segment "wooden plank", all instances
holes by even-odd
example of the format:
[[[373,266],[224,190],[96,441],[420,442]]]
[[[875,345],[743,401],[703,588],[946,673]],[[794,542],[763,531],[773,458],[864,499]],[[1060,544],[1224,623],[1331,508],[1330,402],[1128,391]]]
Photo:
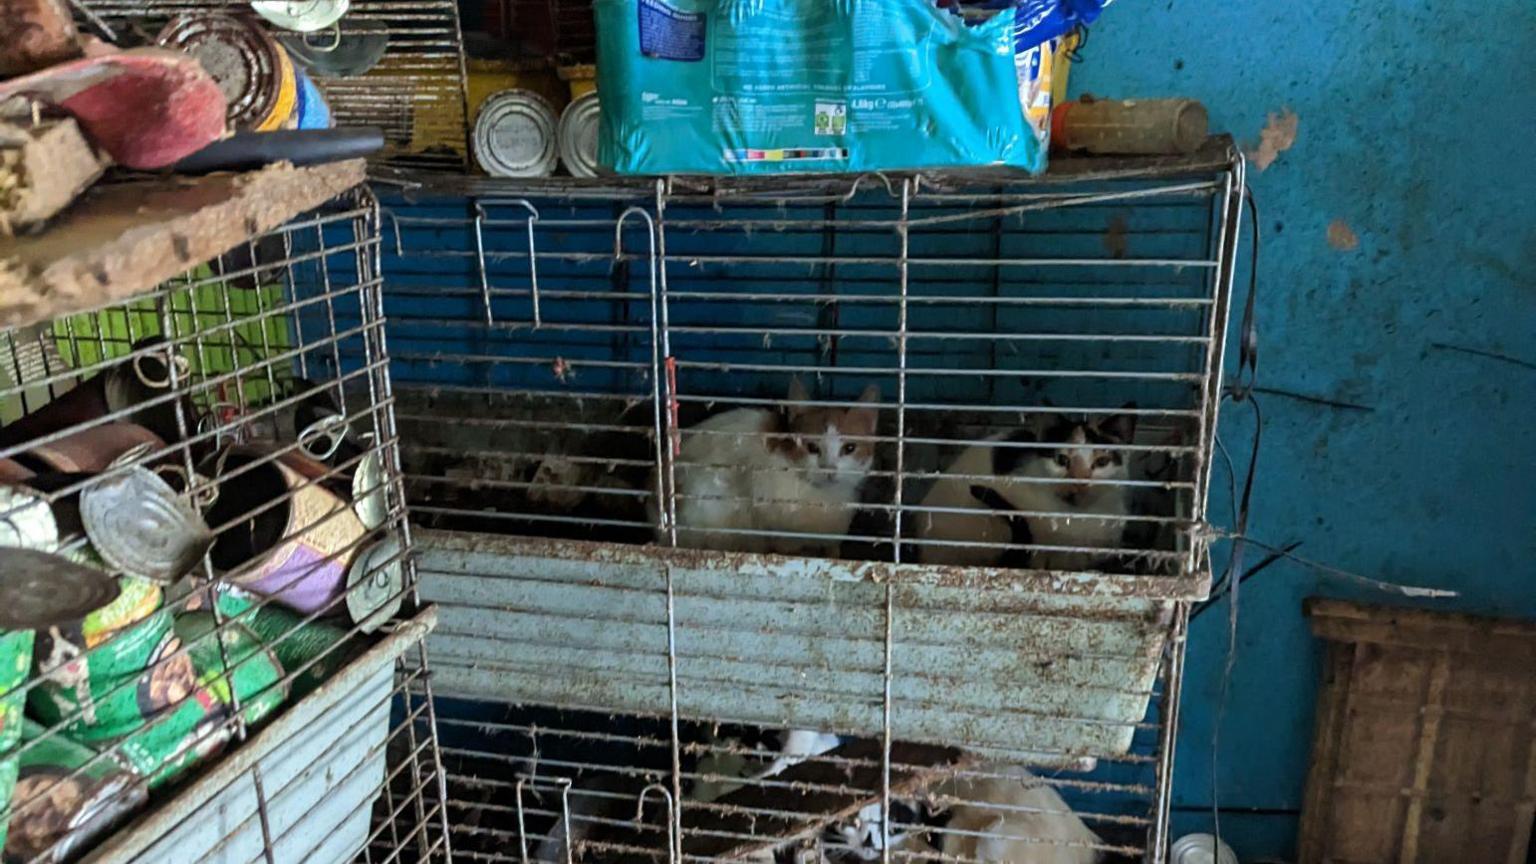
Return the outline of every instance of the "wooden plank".
[[[23,326],[145,294],[164,281],[212,259],[253,236],[270,230],[363,182],[366,172],[362,159],[304,168],[281,162],[253,172],[192,177],[174,177],[96,186],[46,231],[29,237],[0,238],[0,327]]]
[[[1333,810],[1331,803],[1337,775],[1350,688],[1354,649],[1351,645],[1332,643],[1327,646],[1326,667],[1317,706],[1313,746],[1303,802],[1298,841],[1298,859],[1301,864],[1321,864],[1326,858],[1329,824]]]
[[[95,151],[73,119],[44,122],[36,126],[0,121],[0,236],[8,236],[54,217],[100,177],[108,164],[107,158]]]
[[[1424,650],[1502,656],[1510,661],[1536,658],[1536,622],[1504,618],[1492,618],[1387,606],[1368,605],[1321,598],[1310,598],[1303,604],[1314,634],[1323,639],[1342,642],[1366,642],[1415,648]]]
[[[1412,796],[1408,803],[1407,815],[1403,826],[1399,858],[1400,864],[1418,864],[1421,832],[1425,805],[1424,794],[1430,786],[1445,701],[1445,694],[1450,672],[1450,655],[1442,654],[1436,660],[1429,676],[1420,719],[1421,727],[1413,761]]]

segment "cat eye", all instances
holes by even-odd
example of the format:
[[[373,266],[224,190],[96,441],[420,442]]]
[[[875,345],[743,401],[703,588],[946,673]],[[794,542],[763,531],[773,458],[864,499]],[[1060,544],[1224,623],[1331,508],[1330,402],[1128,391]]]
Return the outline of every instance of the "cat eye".
[[[1114,461],[1114,457],[1111,455],[1104,455],[1096,458],[1093,464],[1095,468],[1099,468],[1106,467]]]
[[[808,452],[813,455],[819,455],[821,451],[820,445],[813,443],[808,443],[805,445]]]
[[[842,449],[842,455],[847,456],[854,455],[857,449],[857,445],[850,443],[844,445]]]
[[[1058,453],[1055,458],[1055,461],[1058,466],[1065,467],[1069,466],[1070,459],[1068,455],[1063,453]]]

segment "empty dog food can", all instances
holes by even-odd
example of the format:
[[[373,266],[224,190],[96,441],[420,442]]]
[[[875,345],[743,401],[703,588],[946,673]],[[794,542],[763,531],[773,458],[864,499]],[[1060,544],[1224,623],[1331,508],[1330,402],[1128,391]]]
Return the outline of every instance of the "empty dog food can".
[[[9,834],[5,841],[5,858],[54,864],[75,859],[98,839],[147,803],[147,786],[117,754],[103,754],[62,734],[45,735],[45,728],[28,720],[26,727],[27,748],[21,753]]]
[[[547,99],[529,90],[511,89],[491,95],[482,106],[474,128],[474,149],[477,163],[488,175],[504,177],[538,177],[553,174],[558,158],[558,124],[555,109]]]
[[[282,608],[268,606],[257,609],[243,621],[275,654],[285,670],[294,675],[291,686],[294,698],[302,698],[344,666],[354,653],[344,644],[348,630],[322,621],[304,622],[301,616]]]
[[[600,114],[598,94],[594,91],[587,93],[569,104],[561,115],[558,135],[561,159],[567,170],[573,176],[583,178],[595,177],[602,173],[598,161],[598,133]]]
[[[230,526],[219,534],[210,554],[215,568],[233,574],[232,580],[245,589],[272,598],[307,615],[323,610],[342,611],[331,606],[343,593],[348,565],[368,532],[353,506],[282,461],[271,459],[259,449],[236,448],[223,460],[220,475],[231,475],[220,485],[220,494],[207,516],[209,523]]]
[[[348,574],[347,587],[347,606],[350,617],[366,633],[373,632],[397,614],[403,604],[404,590],[404,562],[400,542],[392,536],[385,536],[366,548],[355,560]]]
[[[39,630],[32,664],[39,679],[28,699],[29,714],[50,727],[67,720],[66,731],[84,742],[97,742],[123,735],[140,726],[159,709],[143,690],[158,652],[173,630],[170,610],[163,608],[163,590],[151,580],[126,577],[119,580],[121,592],[116,600],[73,623]],[[138,687],[130,683],[145,678]]]
[[[146,445],[153,454],[165,450],[165,442],[151,430],[133,423],[113,422],[92,427],[51,442],[34,447],[22,456],[23,463],[31,459],[35,464],[35,470],[45,471],[98,473],[107,469],[115,459],[137,446]]]
[[[0,634],[0,753],[6,753],[14,747],[21,736],[23,708],[26,697],[25,692],[19,689],[25,684],[32,662],[34,635],[33,631],[16,631]]]
[[[11,808],[14,789],[18,774],[19,766],[19,759],[17,753],[13,751],[0,758],[0,811],[8,812]],[[0,847],[8,842],[8,820],[0,818]]]
[[[214,637],[215,623],[212,613],[186,613],[178,618],[174,629],[157,648],[152,664],[138,685],[139,696],[154,712],[154,719],[121,740],[121,752],[138,773],[146,777],[151,790],[169,782],[199,762],[220,751],[230,738],[233,696],[238,694],[245,722],[255,724],[278,708],[287,696],[283,669],[275,656],[247,628],[227,621]],[[227,667],[221,659],[220,641],[230,662]]]

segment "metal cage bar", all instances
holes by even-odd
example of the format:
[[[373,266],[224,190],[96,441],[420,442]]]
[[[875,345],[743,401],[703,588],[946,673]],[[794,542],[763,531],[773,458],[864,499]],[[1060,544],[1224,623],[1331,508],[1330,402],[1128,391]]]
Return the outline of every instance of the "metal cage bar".
[[[389,207],[385,291],[404,485],[416,521],[421,597],[439,605],[432,674],[455,856],[471,861],[996,860],[1025,848],[1160,863],[1164,857],[1187,610],[1209,587],[1205,502],[1244,178],[1240,156],[1219,161],[1028,180],[978,173],[744,180],[494,181],[423,187]],[[765,490],[788,469],[757,452],[803,461],[833,439],[868,463],[816,467],[828,478],[857,474],[846,523],[699,522],[699,504],[757,514],[780,499]],[[929,523],[981,518],[994,528],[985,538],[943,535]],[[526,212],[475,205],[476,196],[525,202]],[[1067,529],[1072,521],[1112,526],[1102,534]],[[862,409],[865,427],[840,427]]]
[[[436,621],[429,609],[403,618],[398,610],[419,608],[385,339],[377,200],[361,187],[138,298],[0,335],[0,545],[28,550],[49,573],[55,603],[94,597],[93,605],[66,606],[36,629],[3,634],[15,678],[0,683],[6,734],[0,741],[0,824],[9,827],[8,858],[45,862],[88,853],[94,862],[167,860],[166,856],[272,864],[364,855],[376,860],[449,861],[446,793],[430,700],[411,702],[410,691],[428,686],[423,637]],[[7,567],[18,566],[23,554],[8,548]]]

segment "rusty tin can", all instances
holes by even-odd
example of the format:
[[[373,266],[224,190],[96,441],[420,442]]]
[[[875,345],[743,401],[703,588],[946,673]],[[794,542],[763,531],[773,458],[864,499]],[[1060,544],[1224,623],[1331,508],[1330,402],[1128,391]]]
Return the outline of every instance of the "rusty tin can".
[[[149,795],[144,780],[136,776],[124,759],[115,754],[103,754],[62,734],[47,735],[43,726],[27,720],[25,737],[29,743],[20,756],[9,834],[5,841],[5,859],[52,864],[73,860],[114,827],[146,804]]]
[[[0,41],[0,78],[22,75],[80,57],[81,51],[77,32],[68,0],[12,0],[7,6],[7,37]]]
[[[34,476],[35,472],[12,459],[0,459],[0,484],[11,484],[20,483]]]
[[[221,481],[219,497],[207,515],[212,524],[231,526],[219,534],[211,552],[214,565],[242,587],[309,615],[331,607],[343,592],[348,564],[368,532],[353,507],[315,481],[308,468],[307,460],[272,459],[260,449],[236,448],[226,455],[219,476],[233,475]]]
[[[157,44],[184,52],[196,58],[219,85],[228,105],[227,119],[232,126],[245,131],[268,131],[278,128],[292,113],[296,96],[296,81],[292,64],[284,49],[255,22],[245,17],[220,13],[187,13],[172,19],[156,38]]]
[[[108,367],[34,411],[0,428],[0,449],[22,445],[111,414],[126,412],[128,421],[147,427],[164,441],[181,441],[182,422],[190,432],[197,418],[195,406],[188,398],[166,398],[171,391],[173,375],[170,366],[176,366],[175,377],[185,379],[191,366],[159,337],[151,337],[137,341],[132,347],[134,355]],[[177,414],[183,415],[179,424]]]
[[[31,448],[23,455],[37,464],[38,470],[49,471],[98,473],[107,469],[114,461],[127,452],[141,446],[147,447],[147,452],[159,452],[165,448],[165,442],[151,430],[137,424],[124,422],[113,422],[92,427],[51,442]]]

